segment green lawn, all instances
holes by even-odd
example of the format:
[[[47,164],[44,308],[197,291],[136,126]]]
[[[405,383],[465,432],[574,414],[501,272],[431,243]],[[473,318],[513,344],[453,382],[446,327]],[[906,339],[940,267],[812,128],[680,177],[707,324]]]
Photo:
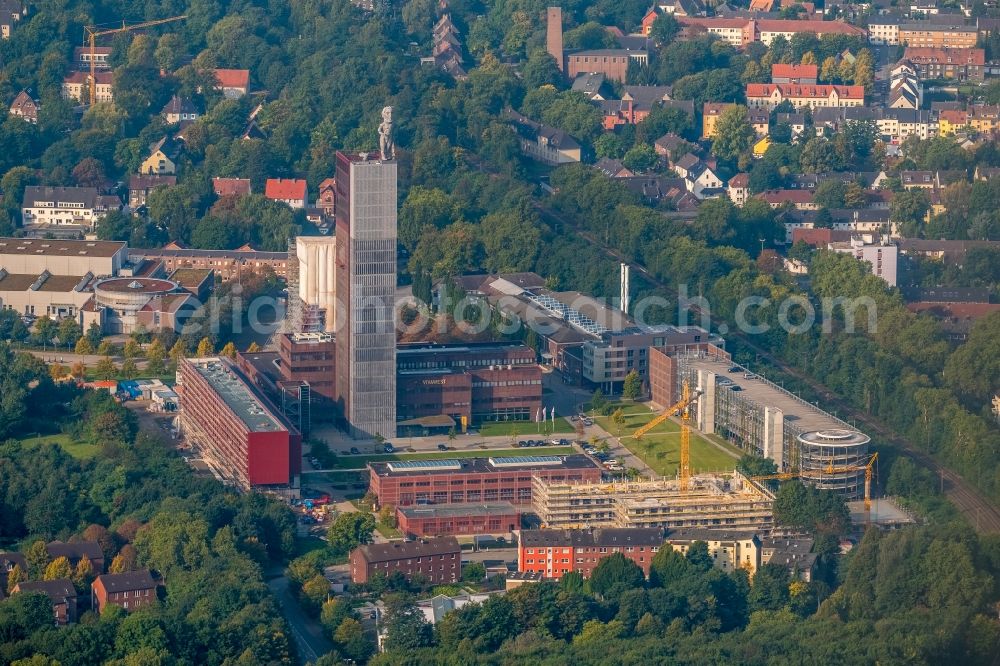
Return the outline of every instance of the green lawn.
[[[335,467],[341,469],[350,469],[363,468],[369,462],[409,461],[418,460],[452,459],[482,457],[509,456],[542,455],[568,455],[575,452],[572,446],[565,447],[539,447],[496,450],[470,450],[405,454],[371,455],[337,455]]]
[[[623,445],[643,460],[657,473],[664,476],[674,476],[679,465],[681,424],[671,419],[657,426],[640,440],[630,437],[631,433],[647,423],[655,416],[646,405],[631,403],[619,404],[625,413],[625,422],[621,427],[620,439]],[[692,427],[690,445],[691,467],[693,473],[734,469],[740,452],[717,438],[710,440]],[[599,416],[594,419],[599,425],[613,435],[619,435],[619,428],[609,416]],[[730,456],[713,442],[732,452],[736,457]]]
[[[480,425],[479,434],[484,437],[501,436],[521,436],[559,434],[571,434],[576,431],[571,424],[564,418],[558,416],[553,424],[550,420],[543,423],[538,423],[531,421],[487,422]]]
[[[47,444],[54,444],[60,446],[69,454],[78,459],[85,460],[90,459],[97,455],[100,450],[99,446],[83,442],[73,441],[68,434],[55,434],[53,435],[42,435],[25,438],[20,441],[27,447],[35,447]]]

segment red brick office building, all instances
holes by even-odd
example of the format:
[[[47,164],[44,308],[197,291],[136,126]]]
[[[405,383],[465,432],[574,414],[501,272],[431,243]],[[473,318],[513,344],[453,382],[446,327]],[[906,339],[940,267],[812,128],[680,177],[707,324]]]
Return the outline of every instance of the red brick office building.
[[[187,437],[199,446],[206,461],[219,473],[244,490],[262,486],[288,486],[301,471],[301,434],[288,423],[228,358],[183,359],[179,366],[180,383],[178,392],[180,397],[182,427]]]
[[[510,502],[495,502],[493,503],[433,505],[413,505],[396,508],[398,527],[404,534],[418,537],[425,536],[498,534],[508,533],[520,529],[521,511]]]
[[[156,590],[157,585],[148,569],[123,573],[98,576],[92,584],[92,608],[100,614],[107,605],[117,605],[128,611],[132,611],[155,602],[157,598]]]
[[[597,529],[527,530],[521,532],[518,547],[518,571],[539,573],[548,578],[558,579],[567,572],[574,571],[588,578],[601,559],[619,553],[639,566],[648,577],[651,560],[665,543],[664,531],[659,528],[599,528]]]
[[[541,369],[537,363],[535,350],[520,343],[494,343],[490,342],[452,345],[402,344],[397,347],[397,419],[402,422],[429,416],[448,415],[458,423],[476,423],[495,420],[532,420],[542,405]]]
[[[708,352],[721,358],[730,359],[731,355],[724,350],[711,344],[690,346],[682,350],[669,347],[663,348],[651,347],[649,351],[649,372],[651,401],[663,407],[668,407],[680,399],[680,387],[677,382],[677,371],[676,362],[673,355],[681,351],[689,352],[699,350]]]
[[[352,551],[349,558],[352,582],[357,583],[366,583],[377,573],[389,575],[396,571],[400,572],[408,579],[418,573],[426,577],[428,582],[439,584],[457,582],[461,576],[461,548],[453,535],[434,539],[423,539],[407,542],[395,542],[363,545]]]
[[[299,334],[287,334],[278,336],[278,354],[280,373],[285,381],[307,381],[313,394],[331,403],[334,399],[335,359],[335,338],[329,333],[301,333]]]
[[[509,502],[515,505],[531,504],[532,477],[536,476],[549,481],[579,483],[600,481],[602,470],[593,460],[581,453],[563,456],[535,456],[474,458],[439,460],[375,462],[367,464],[370,475],[370,490],[376,495],[381,506],[438,505],[489,502]]]

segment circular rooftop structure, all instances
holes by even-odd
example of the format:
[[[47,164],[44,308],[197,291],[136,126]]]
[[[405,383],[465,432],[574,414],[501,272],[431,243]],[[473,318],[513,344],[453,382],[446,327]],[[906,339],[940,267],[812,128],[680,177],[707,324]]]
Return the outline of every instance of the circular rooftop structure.
[[[119,294],[145,294],[146,296],[161,295],[172,292],[178,288],[177,283],[168,280],[139,277],[125,277],[121,278],[112,278],[100,281],[95,287],[96,293]]]
[[[864,465],[868,462],[870,437],[860,432],[844,428],[842,429],[827,429],[802,433],[797,438],[799,449],[799,468],[803,480],[818,488],[836,492],[848,499],[858,499],[863,495],[864,475]]]

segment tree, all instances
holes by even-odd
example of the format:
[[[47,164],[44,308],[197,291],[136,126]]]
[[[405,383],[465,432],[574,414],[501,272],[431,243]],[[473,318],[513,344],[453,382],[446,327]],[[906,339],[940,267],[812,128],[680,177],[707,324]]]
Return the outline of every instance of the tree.
[[[901,235],[910,238],[919,238],[922,234],[925,221],[930,205],[926,191],[920,188],[915,188],[896,193],[892,198],[890,218],[892,222],[899,225]]]
[[[390,594],[382,598],[386,608],[384,623],[386,634],[384,643],[386,652],[396,652],[416,649],[430,645],[432,640],[432,627],[424,619],[423,614],[408,597],[398,594]]]
[[[616,553],[610,556],[602,558],[592,572],[590,580],[591,591],[600,596],[609,599],[615,598],[627,590],[642,587],[645,581],[642,569],[635,563],[620,553]]]
[[[72,317],[65,317],[58,323],[57,336],[61,344],[69,348],[74,346],[78,340],[82,339],[82,331],[80,326]]]
[[[715,127],[716,133],[713,139],[712,150],[718,157],[728,160],[735,160],[750,149],[753,144],[755,133],[749,122],[747,108],[739,105],[733,105],[726,108],[720,115]]]
[[[26,562],[28,566],[28,579],[37,580],[41,579],[51,560],[43,540],[36,540],[29,547],[25,555]]]
[[[329,546],[336,552],[345,554],[352,550],[359,545],[370,543],[376,524],[373,514],[362,512],[356,513],[345,513],[338,515],[328,530],[327,535]]]
[[[11,570],[7,573],[6,588],[6,592],[8,596],[13,595],[14,587],[19,583],[27,580],[27,573],[21,568],[20,564],[15,564]]]
[[[123,350],[123,354],[126,359],[135,359],[141,356],[142,350],[139,344],[134,339],[129,339],[124,346]]]
[[[603,412],[604,408],[607,406],[608,402],[600,388],[596,388],[592,396],[590,402],[590,408],[598,413]]]
[[[638,172],[646,172],[653,168],[659,162],[659,157],[655,151],[651,146],[644,144],[634,146],[625,153],[623,163],[628,169]]]
[[[94,353],[94,349],[89,340],[86,336],[82,336],[77,341],[74,350],[75,353],[79,355],[89,355]]]
[[[618,408],[613,412],[611,416],[612,422],[616,424],[617,429],[617,433],[620,437],[622,426],[626,423],[626,419],[623,408]]]
[[[651,27],[649,36],[661,47],[669,45],[680,31],[681,27],[675,17],[671,14],[663,12],[659,14]]]
[[[742,474],[746,476],[761,476],[775,474],[777,471],[777,466],[775,462],[769,458],[764,457],[751,454],[744,454],[737,463],[737,470]]]
[[[248,346],[247,351],[249,353],[254,353],[259,352],[262,350],[259,344],[255,340]]]
[[[546,51],[542,49],[535,49],[529,56],[522,70],[525,89],[530,90],[546,85],[556,85],[562,81],[563,77],[554,58]]]
[[[50,344],[58,331],[58,325],[47,315],[43,315],[35,320],[34,329],[34,337],[40,345]]]
[[[845,195],[847,186],[844,182],[838,179],[828,179],[820,182],[815,191],[814,197],[814,202],[820,207],[837,209],[845,207]]]
[[[100,325],[96,322],[92,322],[88,327],[86,334],[86,337],[92,348],[95,348],[100,345],[103,337],[103,331]]]
[[[90,589],[90,586],[94,579],[95,575],[92,563],[88,557],[84,556],[79,561],[73,572],[72,579],[77,590],[81,592]]]
[[[203,337],[199,342],[197,347],[196,354],[198,358],[205,358],[213,355],[214,351],[211,339],[207,337]]]
[[[344,655],[358,663],[362,663],[372,654],[374,646],[368,639],[360,622],[353,618],[347,616],[339,625],[333,635],[333,639]]]
[[[800,168],[802,172],[811,173],[825,173],[839,169],[841,165],[840,160],[833,145],[826,139],[819,137],[813,137],[806,142],[800,154]]]
[[[317,574],[302,584],[301,593],[301,599],[306,608],[311,615],[318,615],[324,602],[328,597],[330,593],[330,582],[321,574]]]
[[[186,344],[182,338],[178,338],[169,353],[172,365],[175,367],[179,364],[180,360],[186,357],[187,353],[187,349]]]
[[[98,362],[95,368],[95,375],[102,380],[110,380],[118,373],[118,369],[110,356],[105,355]]]
[[[139,370],[135,360],[131,358],[126,358],[120,369],[120,374],[125,379],[133,379],[139,374]]]
[[[753,584],[748,599],[752,611],[761,610],[774,611],[780,609],[789,603],[789,572],[786,566],[778,564],[764,564],[754,573]]]
[[[642,392],[642,382],[641,375],[634,369],[627,374],[623,384],[622,397],[628,400],[637,400],[640,396]]]
[[[220,352],[220,355],[231,359],[235,360],[237,353],[236,347],[232,341],[230,341],[224,346]]]
[[[147,370],[151,375],[156,376],[165,374],[166,370],[165,364],[166,356],[166,352],[163,345],[159,339],[154,339],[148,348],[146,353],[147,361]]]
[[[49,581],[60,579],[67,579],[71,577],[73,573],[73,569],[68,559],[64,556],[57,558],[48,564],[44,573],[44,580]]]
[[[486,567],[480,562],[470,562],[462,568],[462,579],[464,582],[475,583],[481,583],[486,577]]]

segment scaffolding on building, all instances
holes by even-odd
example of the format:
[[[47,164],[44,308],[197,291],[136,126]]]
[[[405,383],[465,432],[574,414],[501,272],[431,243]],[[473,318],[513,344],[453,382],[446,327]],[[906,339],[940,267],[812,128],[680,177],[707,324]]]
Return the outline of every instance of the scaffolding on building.
[[[773,492],[735,471],[723,474],[706,474],[691,476],[688,489],[682,489],[680,481],[671,479],[594,483],[575,483],[551,482],[536,478],[532,481],[533,508],[546,528],[617,527],[646,527],[768,530],[773,526]]]

